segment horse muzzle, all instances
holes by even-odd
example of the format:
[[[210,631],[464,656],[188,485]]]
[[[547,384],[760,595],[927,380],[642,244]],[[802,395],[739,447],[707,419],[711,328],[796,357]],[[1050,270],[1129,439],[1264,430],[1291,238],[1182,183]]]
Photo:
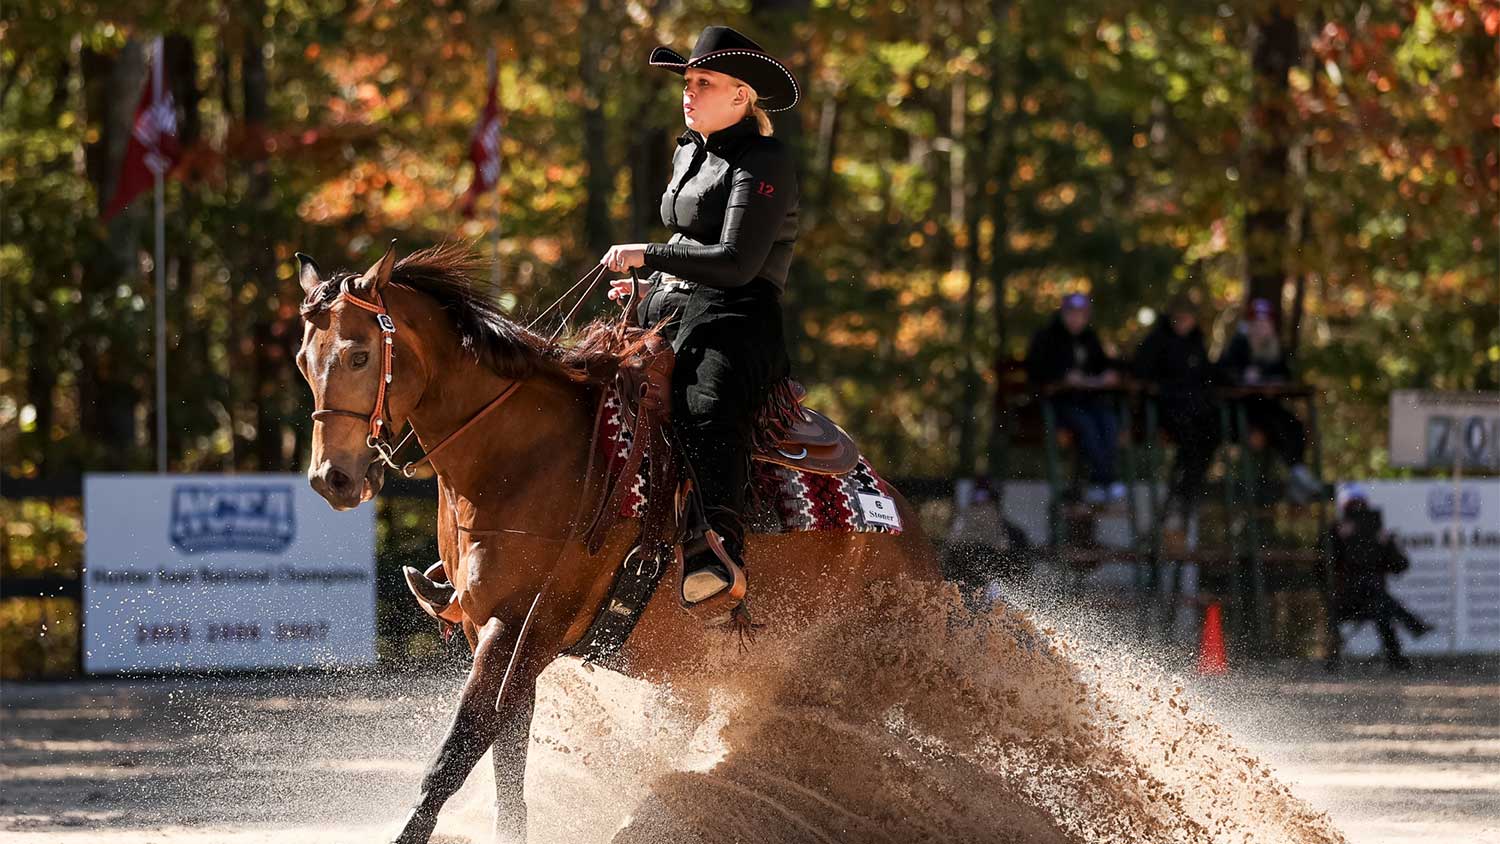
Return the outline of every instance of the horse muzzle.
[[[349,510],[375,497],[383,486],[385,465],[380,461],[372,459],[367,461],[362,473],[339,465],[325,458],[321,463],[309,471],[309,485],[336,510],[343,511]]]

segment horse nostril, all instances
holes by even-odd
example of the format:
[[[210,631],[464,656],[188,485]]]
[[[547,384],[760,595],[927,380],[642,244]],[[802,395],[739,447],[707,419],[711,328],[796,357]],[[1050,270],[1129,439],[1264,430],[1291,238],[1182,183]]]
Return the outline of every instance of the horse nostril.
[[[345,493],[352,485],[352,481],[350,477],[342,471],[336,468],[330,468],[326,475],[326,480],[331,490],[336,493],[341,494]]]

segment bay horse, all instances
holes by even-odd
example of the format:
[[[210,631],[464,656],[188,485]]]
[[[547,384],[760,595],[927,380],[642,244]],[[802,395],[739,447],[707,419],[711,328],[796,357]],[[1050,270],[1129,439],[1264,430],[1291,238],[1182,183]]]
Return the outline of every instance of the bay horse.
[[[346,511],[376,496],[392,451],[388,437],[408,424],[437,474],[438,544],[448,581],[456,588],[473,662],[446,735],[422,778],[419,796],[396,840],[400,844],[428,842],[443,806],[492,745],[497,792],[497,834],[526,835],[523,784],[536,679],[544,667],[581,639],[607,597],[617,569],[637,538],[638,522],[623,520],[610,531],[599,553],[590,554],[582,539],[582,519],[603,481],[591,458],[597,407],[631,341],[629,332],[596,322],[571,343],[555,343],[508,320],[474,280],[479,269],[466,249],[446,244],[395,260],[394,246],[364,273],[337,272],[325,277],[311,259],[298,253],[304,326],[296,363],[312,390],[315,408],[308,482],[333,508]],[[901,533],[818,532],[750,535],[746,555],[757,619],[769,627],[816,621],[823,613],[857,601],[872,581],[939,580],[935,555],[907,501],[893,494],[904,529]],[[670,587],[657,591],[612,666],[638,677],[669,681],[678,672],[731,671],[734,665],[706,664],[713,631],[680,609]]]

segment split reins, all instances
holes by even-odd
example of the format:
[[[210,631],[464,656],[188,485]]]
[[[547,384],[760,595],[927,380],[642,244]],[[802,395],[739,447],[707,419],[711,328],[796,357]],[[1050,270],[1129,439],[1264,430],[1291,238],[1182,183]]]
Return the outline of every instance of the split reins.
[[[582,287],[583,291],[578,294],[577,300],[558,326],[549,337],[549,342],[554,342],[563,330],[571,323],[572,319],[598,283],[603,277],[606,267],[601,263],[595,265],[546,308],[535,316],[526,326],[527,330],[532,330],[545,317]],[[638,275],[633,268],[631,274],[633,284],[631,302],[635,302],[640,284]],[[622,317],[622,322],[628,323],[628,311]]]

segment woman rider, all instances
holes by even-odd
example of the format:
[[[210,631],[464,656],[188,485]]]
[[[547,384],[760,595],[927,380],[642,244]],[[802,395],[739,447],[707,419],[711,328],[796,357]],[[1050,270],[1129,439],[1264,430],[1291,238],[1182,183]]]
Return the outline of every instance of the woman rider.
[[[682,103],[687,130],[678,138],[671,179],[661,200],[661,220],[674,231],[666,243],[616,244],[600,260],[611,272],[650,269],[639,302],[632,302],[643,327],[659,326],[678,354],[673,378],[673,425],[695,476],[710,528],[721,537],[731,566],[741,567],[744,532],[740,519],[749,478],[749,448],[754,417],[774,384],[789,373],[780,302],[797,233],[798,191],[792,151],[776,139],[767,113],[791,108],[800,97],[796,81],[784,65],[744,35],[724,26],[705,27],[688,59],[664,46],[652,51],[650,64],[685,76]],[[733,585],[736,575],[700,536],[684,545],[683,601],[691,605],[711,598]],[[620,298],[632,291],[630,278],[613,280],[610,298]]]

